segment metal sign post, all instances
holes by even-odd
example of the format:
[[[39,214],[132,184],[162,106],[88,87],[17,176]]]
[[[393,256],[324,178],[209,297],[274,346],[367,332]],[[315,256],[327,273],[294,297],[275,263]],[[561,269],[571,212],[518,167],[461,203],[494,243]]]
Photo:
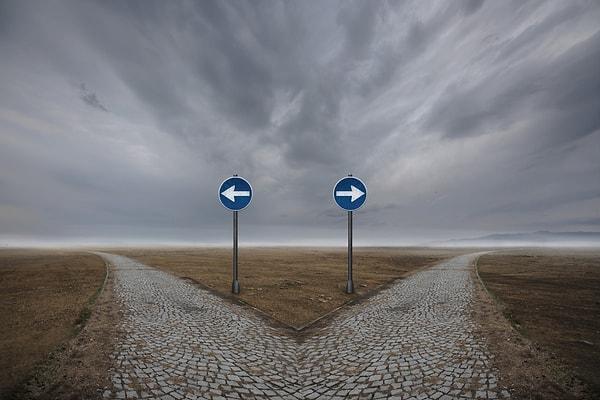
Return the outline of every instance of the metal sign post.
[[[365,203],[367,192],[366,185],[359,179],[354,177],[350,174],[349,176],[339,180],[334,187],[333,194],[334,200],[338,206],[347,211],[348,217],[348,267],[346,289],[346,293],[354,293],[353,274],[353,211],[358,209]]]
[[[251,202],[253,191],[249,182],[241,177],[235,175],[225,180],[220,186],[219,191],[219,199],[222,205],[226,208],[233,211],[233,243],[232,266],[232,293],[236,294],[240,294],[240,286],[238,276],[238,211],[247,207]]]
[[[240,287],[238,277],[238,211],[233,211],[233,246],[232,269],[232,274],[233,278],[232,283],[232,293],[236,294],[240,294]]]
[[[350,294],[354,292],[353,278],[352,269],[352,246],[353,248],[352,241],[352,216],[353,212],[348,210],[348,265],[347,278],[346,293]]]

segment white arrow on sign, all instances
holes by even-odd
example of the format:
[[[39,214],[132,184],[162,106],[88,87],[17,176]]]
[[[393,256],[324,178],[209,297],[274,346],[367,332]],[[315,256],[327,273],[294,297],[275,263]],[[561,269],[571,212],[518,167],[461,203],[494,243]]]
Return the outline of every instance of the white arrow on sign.
[[[336,197],[351,197],[351,202],[353,202],[366,194],[365,193],[359,189],[352,185],[351,186],[351,190],[349,191],[336,191]]]
[[[228,199],[233,202],[235,202],[235,197],[249,197],[250,195],[250,191],[235,191],[235,185],[233,185],[227,189],[220,194],[222,195]]]

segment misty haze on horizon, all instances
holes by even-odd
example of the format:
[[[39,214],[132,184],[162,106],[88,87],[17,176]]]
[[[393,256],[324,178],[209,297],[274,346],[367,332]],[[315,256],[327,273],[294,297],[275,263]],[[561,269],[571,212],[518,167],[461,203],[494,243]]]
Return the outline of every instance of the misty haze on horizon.
[[[600,248],[600,232],[560,232],[538,231],[539,232],[494,234],[478,237],[432,241],[413,237],[404,239],[393,239],[383,237],[376,239],[372,237],[364,238],[356,243],[360,247],[439,247],[451,248],[456,247],[465,248],[470,247],[479,248],[527,247]],[[61,240],[12,238],[0,243],[0,248],[73,247],[99,248],[122,247],[149,247],[171,247],[176,248],[187,247],[228,247],[232,244],[228,241],[207,241],[203,242],[167,240],[116,240],[108,238],[66,239]],[[345,247],[346,245],[339,232],[330,232],[329,237],[306,239],[296,239],[292,241],[286,238],[275,239],[271,238],[260,241],[243,241],[242,247]]]
[[[600,1],[376,1],[229,2],[223,1],[0,1],[0,246],[73,244],[174,245],[226,245],[231,243],[231,213],[220,205],[217,194],[219,183],[236,173],[251,181],[254,193],[251,206],[240,212],[240,245],[343,245],[346,240],[346,215],[331,199],[335,181],[351,172],[368,186],[366,205],[354,214],[354,235],[356,246],[433,245],[600,245]]]

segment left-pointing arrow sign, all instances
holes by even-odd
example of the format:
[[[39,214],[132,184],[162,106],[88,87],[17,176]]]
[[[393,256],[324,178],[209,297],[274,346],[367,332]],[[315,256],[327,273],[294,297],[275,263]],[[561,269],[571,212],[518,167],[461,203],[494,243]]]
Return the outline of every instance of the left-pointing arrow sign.
[[[221,183],[218,190],[218,196],[221,203],[227,209],[234,211],[238,211],[247,207],[251,202],[253,195],[253,189],[249,182],[245,179],[239,176],[232,176]]]
[[[220,193],[228,199],[233,202],[235,202],[235,197],[249,197],[250,195],[250,191],[236,191],[235,189],[235,185],[233,185],[224,191]]]

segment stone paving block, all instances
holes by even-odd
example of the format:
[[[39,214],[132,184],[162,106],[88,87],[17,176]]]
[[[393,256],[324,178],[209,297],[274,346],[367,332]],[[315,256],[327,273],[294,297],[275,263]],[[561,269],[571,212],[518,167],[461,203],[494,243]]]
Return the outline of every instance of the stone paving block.
[[[113,266],[115,277],[115,296],[123,312],[120,331],[124,332],[111,358],[117,361],[112,374],[112,390],[103,391],[103,398],[121,399],[143,397],[175,400],[228,398],[317,399],[365,398],[432,399],[467,398],[510,398],[510,393],[497,385],[497,372],[489,366],[491,358],[483,338],[475,336],[476,324],[471,317],[474,285],[468,267],[477,255],[460,256],[415,274],[357,305],[341,310],[327,325],[302,340],[271,326],[250,312],[169,274],[121,256],[99,253]]]

